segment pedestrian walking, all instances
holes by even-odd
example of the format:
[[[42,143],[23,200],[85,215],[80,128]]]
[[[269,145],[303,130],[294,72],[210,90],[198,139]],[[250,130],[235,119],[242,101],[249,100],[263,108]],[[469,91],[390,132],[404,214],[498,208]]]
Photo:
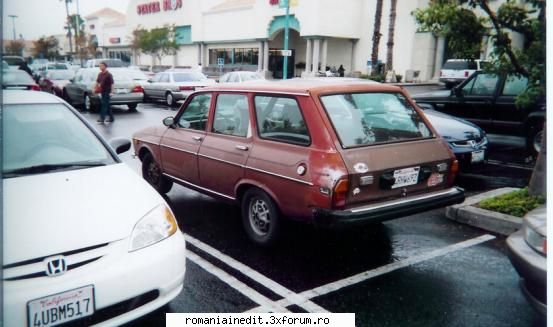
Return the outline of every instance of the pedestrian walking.
[[[100,73],[98,75],[96,82],[96,93],[99,93],[101,97],[101,103],[100,118],[96,121],[99,123],[104,123],[104,119],[109,115],[109,119],[105,122],[114,122],[114,117],[111,109],[110,102],[111,95],[113,94],[113,85],[114,83],[112,74],[107,70],[107,65],[104,61],[99,64]]]
[[[339,69],[338,67],[338,72],[340,77],[344,77],[344,74],[345,70],[343,66],[344,65],[340,65]]]

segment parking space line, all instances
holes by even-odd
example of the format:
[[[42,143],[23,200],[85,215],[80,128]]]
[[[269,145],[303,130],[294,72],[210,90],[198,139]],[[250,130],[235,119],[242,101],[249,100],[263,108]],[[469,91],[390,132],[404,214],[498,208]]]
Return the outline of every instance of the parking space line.
[[[187,251],[187,258],[208,272],[212,274],[231,287],[247,297],[251,300],[267,310],[268,311],[281,313],[290,311],[284,307],[279,305],[275,302],[259,293],[234,277],[207,261],[191,251]]]
[[[316,297],[340,290],[341,289],[396,270],[410,266],[439,257],[463,249],[470,247],[495,239],[495,236],[486,233],[485,235],[451,245],[425,253],[417,255],[371,270],[360,273],[356,275],[309,290],[299,293],[300,296],[306,299],[312,299]],[[292,303],[286,298],[275,302],[281,306],[286,307]],[[265,308],[260,307],[256,307],[246,312],[261,312]]]
[[[202,242],[187,234],[185,234],[186,241],[203,251],[216,258],[268,289],[286,299],[289,304],[283,307],[294,304],[301,307],[308,312],[319,313],[325,313],[330,312],[306,298],[301,296],[269,278],[265,276],[244,264]]]

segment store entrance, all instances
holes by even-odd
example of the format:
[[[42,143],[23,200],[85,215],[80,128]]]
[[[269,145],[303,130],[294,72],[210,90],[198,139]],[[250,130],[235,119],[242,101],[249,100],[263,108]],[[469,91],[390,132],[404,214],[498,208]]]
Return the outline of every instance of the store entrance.
[[[278,79],[283,79],[283,69],[284,57],[282,54],[281,49],[273,49],[273,48],[269,50],[269,70],[273,72],[273,78]],[[295,50],[293,49],[291,50],[292,54],[288,58],[287,74],[287,78],[294,78],[295,54]]]

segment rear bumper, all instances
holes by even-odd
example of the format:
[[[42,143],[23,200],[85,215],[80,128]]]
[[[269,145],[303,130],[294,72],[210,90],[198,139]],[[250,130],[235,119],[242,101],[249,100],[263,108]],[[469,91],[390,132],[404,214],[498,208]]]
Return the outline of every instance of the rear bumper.
[[[394,200],[376,204],[342,210],[332,210],[317,208],[313,210],[315,225],[323,227],[336,227],[361,224],[375,223],[398,218],[432,209],[463,202],[465,197],[463,188],[453,187],[448,189]]]

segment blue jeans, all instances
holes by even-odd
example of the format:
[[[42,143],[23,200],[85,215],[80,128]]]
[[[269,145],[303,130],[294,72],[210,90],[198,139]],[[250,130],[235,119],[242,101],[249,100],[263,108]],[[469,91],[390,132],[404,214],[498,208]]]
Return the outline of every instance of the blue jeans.
[[[108,116],[113,120],[113,115],[111,110],[110,101],[110,96],[109,92],[102,92],[101,95],[101,106],[100,117],[103,121],[107,115]]]

